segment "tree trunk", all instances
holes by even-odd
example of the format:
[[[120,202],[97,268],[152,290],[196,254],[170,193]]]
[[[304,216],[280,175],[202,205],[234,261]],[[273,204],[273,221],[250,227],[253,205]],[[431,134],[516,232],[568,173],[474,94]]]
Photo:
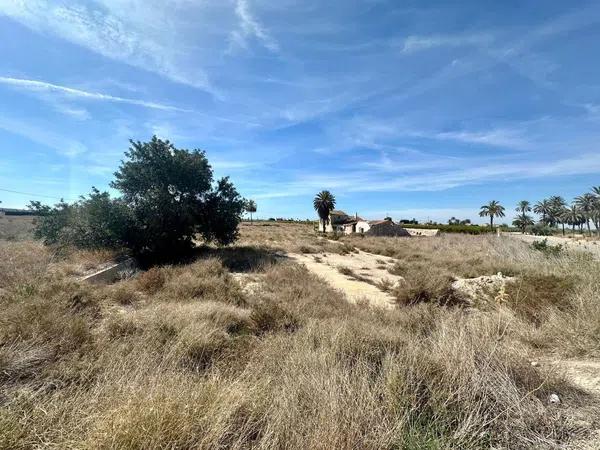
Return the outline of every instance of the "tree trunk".
[[[565,236],[565,225],[563,221],[562,224],[562,235]]]
[[[572,234],[574,237],[575,231],[575,223],[573,223],[572,226]]]
[[[490,226],[493,232],[494,227],[493,226],[493,221],[494,217],[492,214],[490,217]]]
[[[591,238],[591,229],[590,225],[590,221],[589,217],[586,221],[587,223],[588,234]]]

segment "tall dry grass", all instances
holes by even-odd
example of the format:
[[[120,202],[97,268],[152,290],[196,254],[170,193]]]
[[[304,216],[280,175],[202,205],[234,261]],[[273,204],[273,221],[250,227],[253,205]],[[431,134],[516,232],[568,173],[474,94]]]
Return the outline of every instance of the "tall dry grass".
[[[597,322],[597,276],[590,273],[596,263],[568,256],[553,260],[507,241],[506,246],[484,237],[468,240],[413,241],[408,249],[393,244],[399,263],[427,260],[432,267],[466,275],[506,267],[516,275],[577,277],[562,303],[551,289],[544,299],[528,297],[527,305],[538,303],[543,313],[533,319],[512,305],[521,291],[510,301],[480,312],[426,302],[388,312],[349,304],[343,296],[299,265],[264,257],[279,244],[265,243],[251,229],[237,257],[235,250],[202,252],[198,260],[187,265],[159,267],[111,286],[90,286],[73,281],[68,265],[79,265],[77,254],[59,262],[48,257],[44,248],[27,243],[10,248],[21,266],[16,275],[4,264],[0,272],[5,283],[0,304],[0,448],[374,448],[547,448],[567,442],[580,433],[569,421],[581,404],[592,401],[549,366],[533,367],[529,361],[541,351],[592,354],[598,343]],[[245,290],[238,280],[246,273],[261,281],[257,289]],[[559,406],[547,404],[548,394],[557,392],[564,402]],[[479,268],[470,267],[474,258],[483,258]],[[251,241],[260,246],[254,252],[248,249]]]

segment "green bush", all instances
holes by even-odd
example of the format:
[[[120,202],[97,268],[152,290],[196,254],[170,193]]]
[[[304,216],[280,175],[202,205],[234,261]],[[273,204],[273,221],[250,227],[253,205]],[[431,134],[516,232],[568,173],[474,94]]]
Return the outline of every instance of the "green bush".
[[[545,224],[539,223],[538,224],[531,226],[527,228],[527,232],[537,236],[552,236],[553,234],[553,229]]]
[[[31,202],[30,208],[40,215],[34,233],[35,237],[43,240],[44,244],[64,246],[71,245],[81,248],[91,249],[108,248],[117,248],[125,246],[127,241],[127,236],[132,218],[129,210],[125,204],[119,200],[111,199],[107,192],[101,192],[92,187],[92,193],[87,197],[83,197],[78,201],[72,204],[61,202],[53,207],[44,206],[37,202]]]
[[[563,250],[563,245],[559,244],[555,245],[548,244],[547,238],[540,241],[534,241],[530,246],[535,250],[540,251],[549,256],[558,256]]]

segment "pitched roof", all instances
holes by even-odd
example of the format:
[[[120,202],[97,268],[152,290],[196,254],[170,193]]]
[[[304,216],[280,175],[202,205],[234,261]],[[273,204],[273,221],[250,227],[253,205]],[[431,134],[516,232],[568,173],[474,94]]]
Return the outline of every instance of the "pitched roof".
[[[338,215],[349,216],[344,211],[340,210],[332,210],[330,213],[330,215]]]
[[[384,218],[383,220],[379,220],[369,221],[368,223],[371,225],[376,225],[384,223],[393,223],[393,221],[389,220],[385,220]]]

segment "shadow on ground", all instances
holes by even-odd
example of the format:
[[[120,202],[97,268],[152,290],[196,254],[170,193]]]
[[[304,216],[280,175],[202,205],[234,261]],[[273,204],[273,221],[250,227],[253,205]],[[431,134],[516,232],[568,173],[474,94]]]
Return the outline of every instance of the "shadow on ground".
[[[284,253],[270,248],[255,246],[237,246],[218,248],[206,246],[201,246],[195,250],[193,259],[201,259],[211,257],[215,257],[221,260],[224,266],[228,268],[230,272],[255,272],[262,271],[268,267],[279,263],[287,258]]]

